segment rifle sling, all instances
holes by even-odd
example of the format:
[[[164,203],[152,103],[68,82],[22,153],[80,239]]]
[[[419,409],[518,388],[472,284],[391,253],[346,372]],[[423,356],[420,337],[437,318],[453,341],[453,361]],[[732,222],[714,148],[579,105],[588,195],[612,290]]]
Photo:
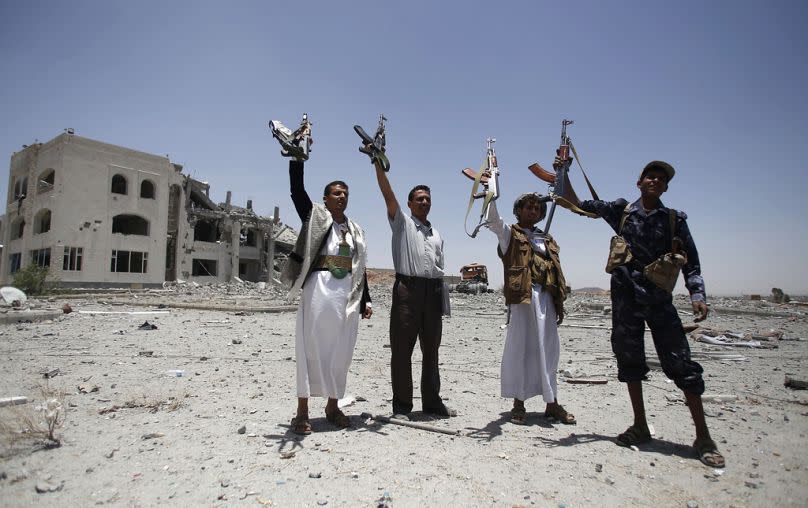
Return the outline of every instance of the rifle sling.
[[[562,197],[558,196],[554,198],[554,202],[567,209],[577,214],[591,218],[598,218],[597,214],[583,210],[573,203]]]
[[[584,170],[580,162],[580,158],[571,140],[569,140],[570,147],[572,151],[576,161],[580,168],[584,177],[593,199],[596,200],[600,200],[596,192]]]
[[[476,198],[477,190],[479,187],[484,172],[488,169],[487,157],[474,179],[468,206],[464,221],[464,227],[468,236],[470,236],[465,225],[466,225],[468,216],[472,209]],[[481,216],[481,223],[483,219],[488,206],[492,200],[493,196],[493,192],[487,190],[484,199]]]

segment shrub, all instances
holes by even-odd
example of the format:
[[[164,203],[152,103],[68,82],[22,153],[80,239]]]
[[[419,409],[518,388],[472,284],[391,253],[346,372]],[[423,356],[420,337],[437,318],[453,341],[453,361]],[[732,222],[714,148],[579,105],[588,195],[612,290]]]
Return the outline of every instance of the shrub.
[[[46,280],[49,270],[47,267],[41,267],[35,264],[31,264],[15,273],[13,277],[13,286],[23,291],[28,295],[36,295],[41,294],[46,291]]]

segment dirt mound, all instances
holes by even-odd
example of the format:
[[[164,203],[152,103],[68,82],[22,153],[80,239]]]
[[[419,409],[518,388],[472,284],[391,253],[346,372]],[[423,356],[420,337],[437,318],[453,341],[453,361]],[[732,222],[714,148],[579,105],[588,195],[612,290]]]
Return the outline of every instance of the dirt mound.
[[[368,268],[367,273],[368,283],[371,285],[387,285],[392,286],[395,280],[395,269],[388,269]]]

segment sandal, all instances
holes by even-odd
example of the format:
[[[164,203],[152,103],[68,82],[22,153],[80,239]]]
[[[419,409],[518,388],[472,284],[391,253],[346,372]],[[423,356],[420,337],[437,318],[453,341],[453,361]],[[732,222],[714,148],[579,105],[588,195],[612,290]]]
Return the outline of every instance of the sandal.
[[[577,423],[575,416],[571,413],[567,412],[561,405],[557,404],[545,410],[544,417],[551,417],[560,422],[560,423],[573,425]]]
[[[647,427],[643,429],[634,425],[632,425],[625,431],[617,436],[615,442],[618,446],[629,447],[645,443],[651,441],[652,437]]]
[[[293,433],[301,435],[310,435],[312,432],[312,428],[308,418],[295,416],[291,421],[291,429]]]
[[[510,416],[510,422],[519,425],[526,425],[526,410],[524,406],[519,407],[515,406],[511,409]]]
[[[699,441],[698,439],[694,442],[693,446],[697,453],[701,462],[706,466],[721,469],[725,468],[725,460],[722,454],[718,450],[714,441],[710,438]]]
[[[330,413],[326,413],[326,420],[330,423],[338,427],[343,429],[352,427],[350,419],[339,409],[338,409]]]

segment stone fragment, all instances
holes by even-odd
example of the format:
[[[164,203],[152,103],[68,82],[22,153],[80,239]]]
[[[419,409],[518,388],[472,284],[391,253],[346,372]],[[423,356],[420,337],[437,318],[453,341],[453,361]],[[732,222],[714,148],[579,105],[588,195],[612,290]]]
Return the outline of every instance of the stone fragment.
[[[63,486],[62,484],[57,485],[44,481],[40,481],[35,484],[35,489],[37,493],[44,493],[55,492],[61,490]]]
[[[84,394],[98,392],[101,388],[97,385],[92,385],[88,383],[84,383],[77,386],[77,388],[78,392]]]

